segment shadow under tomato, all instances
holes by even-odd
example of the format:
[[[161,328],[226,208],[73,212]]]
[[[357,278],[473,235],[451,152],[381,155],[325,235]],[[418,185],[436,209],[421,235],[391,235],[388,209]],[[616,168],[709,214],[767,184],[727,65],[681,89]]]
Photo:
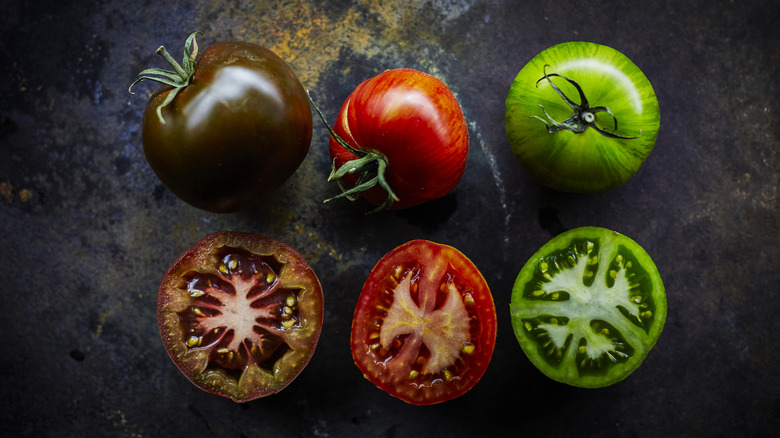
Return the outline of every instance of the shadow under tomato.
[[[426,232],[434,232],[447,221],[457,208],[457,199],[455,193],[450,193],[442,197],[417,206],[402,210],[399,210],[395,213],[400,217],[406,219],[409,224],[420,227]]]

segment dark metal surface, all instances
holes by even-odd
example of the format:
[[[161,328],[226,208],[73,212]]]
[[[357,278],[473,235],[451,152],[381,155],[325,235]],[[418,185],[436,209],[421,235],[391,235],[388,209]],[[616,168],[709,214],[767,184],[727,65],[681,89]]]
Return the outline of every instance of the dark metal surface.
[[[780,22],[776,2],[535,2],[454,0],[414,1],[145,2],[135,5],[116,0],[67,2],[6,0],[0,7],[0,256],[2,343],[0,362],[0,436],[206,437],[343,436],[761,436],[777,429],[780,386],[778,371],[778,193]],[[163,43],[175,54],[192,30],[202,30],[201,45],[227,40],[258,41],[287,60],[331,120],[357,83],[387,68],[412,67],[440,77],[456,94],[470,123],[471,151],[464,179],[449,197],[409,211],[365,216],[366,203],[320,202],[338,191],[324,180],[329,170],[325,129],[317,123],[310,154],[298,172],[269,201],[237,214],[215,215],[185,205],[162,187],[143,157],[139,127],[149,85],[141,85],[133,97],[126,90],[141,68],[162,65],[153,51]],[[177,256],[203,235],[220,230],[240,230],[270,235],[295,247],[315,268],[326,293],[325,327],[314,358],[298,379],[278,395],[241,405],[208,394],[191,385],[171,363],[160,343],[155,312],[157,288],[162,274]],[[669,312],[665,332],[643,365],[624,382],[599,391],[570,388],[543,377],[526,359],[512,334],[508,309],[512,281],[527,258],[557,232],[582,225],[599,225],[630,235],[654,257],[667,287]],[[406,405],[364,381],[351,359],[348,340],[352,314],[362,283],[375,262],[390,249],[415,237],[457,246],[479,266],[492,289],[499,316],[497,348],[485,377],[470,393],[449,403],[423,408]],[[571,40],[594,41],[619,49],[637,63],[654,85],[663,115],[657,146],[638,174],[621,188],[595,195],[570,195],[543,189],[523,172],[511,153],[503,128],[504,100],[515,74],[531,57],[550,45]]]

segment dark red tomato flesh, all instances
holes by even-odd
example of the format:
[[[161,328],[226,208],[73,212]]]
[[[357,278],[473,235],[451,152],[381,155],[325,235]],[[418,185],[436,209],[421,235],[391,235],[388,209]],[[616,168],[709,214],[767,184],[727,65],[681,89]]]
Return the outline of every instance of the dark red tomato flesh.
[[[203,238],[181,256],[167,271],[161,283],[158,299],[158,321],[163,343],[172,360],[191,382],[206,391],[241,403],[275,393],[287,386],[307,365],[316,347],[323,323],[323,296],[321,286],[315,274],[300,255],[287,245],[268,237],[238,232],[219,232]]]
[[[479,271],[469,259],[455,248],[423,240],[413,240],[391,251],[380,260],[371,272],[362,290],[352,323],[351,348],[355,363],[368,380],[391,395],[414,405],[429,405],[453,399],[467,392],[481,379],[492,357],[496,336],[496,314],[493,299],[487,284]]]
[[[312,132],[311,111],[304,88],[288,64],[268,49],[254,44],[242,42],[223,42],[208,47],[199,59],[189,84],[179,90],[172,102],[162,108],[163,123],[156,112],[173,88],[165,85],[152,95],[147,105],[143,120],[142,136],[144,149],[148,162],[163,183],[182,200],[198,208],[213,212],[223,213],[236,211],[255,203],[276,189],[296,171],[308,153]]]
[[[378,151],[387,157],[386,180],[398,199],[388,208],[404,209],[444,196],[456,186],[464,173],[468,154],[469,138],[467,126],[461,108],[451,90],[440,80],[428,74],[410,69],[397,69],[386,71],[360,84],[349,96],[342,106],[333,130],[352,148]],[[358,157],[331,138],[329,146],[331,157],[337,169]],[[376,206],[384,204],[388,196],[387,192],[377,186],[362,193],[363,197]],[[354,186],[359,176],[347,175],[343,179],[348,187]]]

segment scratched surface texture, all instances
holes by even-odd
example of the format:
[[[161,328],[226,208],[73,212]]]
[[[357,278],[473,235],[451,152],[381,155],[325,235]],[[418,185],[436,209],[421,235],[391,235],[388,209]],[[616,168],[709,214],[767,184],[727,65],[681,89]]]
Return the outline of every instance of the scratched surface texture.
[[[165,2],[5,0],[0,7],[0,252],[2,351],[0,355],[0,437],[182,437],[665,436],[762,436],[779,427],[778,219],[780,18],[775,1],[624,2],[620,1],[291,1],[174,0]],[[126,89],[141,69],[162,64],[153,51],[162,44],[178,54],[186,35],[202,30],[201,46],[227,40],[255,41],[286,59],[332,121],[343,101],[359,82],[388,68],[410,67],[436,75],[456,93],[469,123],[472,145],[464,179],[452,194],[427,206],[365,217],[366,203],[321,202],[339,189],[324,181],[330,169],[325,128],[316,122],[311,150],[298,172],[266,202],[236,214],[218,215],[196,210],[180,201],[162,186],[144,159],[139,127],[150,85],[142,84],[132,96]],[[317,351],[304,373],[280,394],[241,405],[208,394],[191,385],[171,363],[159,339],[155,311],[159,279],[172,261],[200,237],[218,230],[238,230],[270,235],[296,248],[316,270],[325,290],[325,324]],[[555,233],[582,225],[599,225],[630,235],[652,255],[665,281],[669,312],[665,331],[644,364],[626,381],[601,390],[573,389],[545,378],[525,358],[512,333],[509,317],[510,288],[522,264]],[[491,287],[498,310],[498,338],[494,357],[484,379],[464,397],[432,407],[414,407],[392,398],[362,378],[349,352],[349,330],[357,296],[370,269],[385,252],[416,237],[456,246],[477,264]],[[537,53],[553,44],[575,39],[614,46],[638,64],[654,85],[663,115],[657,146],[637,175],[622,187],[596,195],[569,195],[542,188],[519,167],[510,150],[503,127],[504,100],[516,72]]]

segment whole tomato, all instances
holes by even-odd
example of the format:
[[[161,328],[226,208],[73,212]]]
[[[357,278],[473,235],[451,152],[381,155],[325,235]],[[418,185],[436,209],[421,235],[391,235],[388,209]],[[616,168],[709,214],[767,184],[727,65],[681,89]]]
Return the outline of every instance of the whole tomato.
[[[654,148],[660,127],[660,114],[658,100],[651,84],[639,67],[623,54],[612,48],[594,43],[577,41],[559,44],[546,49],[532,59],[520,70],[509,89],[505,110],[505,126],[510,145],[519,162],[535,178],[544,185],[556,190],[579,193],[601,192],[624,184],[637,172]]]
[[[341,179],[344,191],[334,198],[346,197],[354,201],[359,194],[379,209],[404,209],[444,196],[458,184],[464,172],[468,154],[469,140],[467,125],[460,106],[450,89],[438,79],[428,74],[410,69],[395,69],[386,71],[360,84],[344,102],[332,131],[329,148],[334,168],[328,180]]]
[[[178,65],[162,46],[156,51],[173,66],[174,70],[148,69],[141,72],[137,80],[150,79],[166,84],[150,96],[144,115],[142,133],[144,150],[149,164],[164,184],[183,201],[204,210],[221,213],[236,211],[255,203],[286,181],[298,168],[308,153],[312,132],[311,110],[303,87],[289,65],[271,51],[258,45],[244,42],[224,42],[210,46],[197,57],[196,32],[187,39],[183,63]]]

